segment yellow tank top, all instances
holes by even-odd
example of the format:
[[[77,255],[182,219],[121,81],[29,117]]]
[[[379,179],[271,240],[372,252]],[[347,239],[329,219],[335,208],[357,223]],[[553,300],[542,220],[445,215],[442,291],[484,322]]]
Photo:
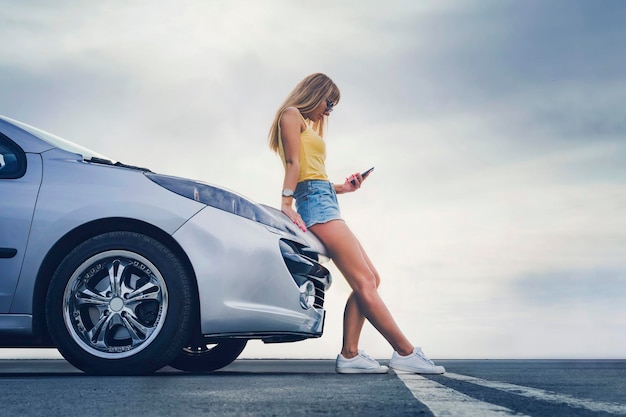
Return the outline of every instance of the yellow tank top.
[[[300,170],[298,180],[300,182],[307,180],[329,180],[325,170],[326,148],[324,140],[313,129],[305,120],[306,125],[306,129],[300,133]],[[279,142],[279,154],[284,166],[286,166],[283,144],[282,145],[282,138]],[[280,134],[280,124],[279,126],[279,136]]]

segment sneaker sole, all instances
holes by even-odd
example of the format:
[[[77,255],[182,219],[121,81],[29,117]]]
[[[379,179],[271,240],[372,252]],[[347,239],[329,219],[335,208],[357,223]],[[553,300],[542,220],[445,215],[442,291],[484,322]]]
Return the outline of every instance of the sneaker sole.
[[[420,369],[409,367],[405,367],[401,365],[399,366],[395,366],[390,364],[390,368],[394,369],[395,370],[413,373],[420,374],[427,374],[438,375],[443,374],[445,373],[445,369],[441,370],[442,371],[424,369]]]
[[[389,368],[385,366],[381,366],[380,368],[364,369],[366,368],[335,368],[336,373],[343,374],[384,374],[389,372]]]

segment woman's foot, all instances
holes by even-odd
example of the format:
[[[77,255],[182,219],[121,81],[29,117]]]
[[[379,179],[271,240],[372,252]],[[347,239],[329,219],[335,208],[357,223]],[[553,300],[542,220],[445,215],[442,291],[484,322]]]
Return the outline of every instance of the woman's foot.
[[[337,355],[336,366],[336,372],[343,374],[379,374],[388,372],[388,367],[381,365],[363,351],[359,350],[357,355],[353,358],[347,359],[341,354]]]
[[[425,355],[420,347],[415,347],[413,353],[407,356],[403,356],[394,351],[389,365],[392,369],[402,371],[420,374],[441,374],[445,373],[445,368],[442,366],[437,366],[429,359]]]

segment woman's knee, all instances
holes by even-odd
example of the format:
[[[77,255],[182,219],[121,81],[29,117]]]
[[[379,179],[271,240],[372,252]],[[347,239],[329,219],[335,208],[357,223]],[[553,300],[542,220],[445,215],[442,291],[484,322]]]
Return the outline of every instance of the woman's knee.
[[[357,295],[363,293],[368,293],[373,291],[377,291],[380,280],[377,274],[368,271],[364,272],[359,276],[349,280],[353,290]]]

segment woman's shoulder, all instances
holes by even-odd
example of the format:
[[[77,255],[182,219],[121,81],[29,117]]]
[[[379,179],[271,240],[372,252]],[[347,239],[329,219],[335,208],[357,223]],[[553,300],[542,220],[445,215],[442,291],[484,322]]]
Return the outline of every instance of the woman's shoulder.
[[[292,118],[302,119],[303,117],[300,112],[296,107],[292,106],[288,106],[283,110],[282,115],[287,117]]]
[[[300,125],[302,131],[306,127],[304,119],[302,115],[296,107],[290,106],[284,109],[282,113],[280,118],[281,124],[285,123],[292,124],[296,124]]]

